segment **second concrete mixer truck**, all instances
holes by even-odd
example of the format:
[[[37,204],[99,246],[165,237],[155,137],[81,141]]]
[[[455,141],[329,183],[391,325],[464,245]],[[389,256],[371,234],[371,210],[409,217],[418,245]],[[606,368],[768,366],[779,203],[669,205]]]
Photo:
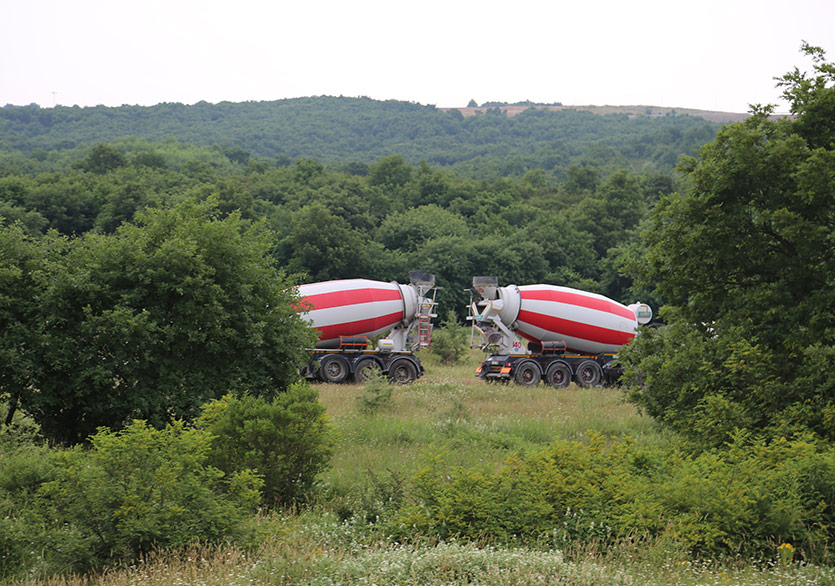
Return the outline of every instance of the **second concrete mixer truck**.
[[[472,322],[472,345],[480,347],[491,354],[475,372],[484,380],[513,381],[526,386],[536,385],[542,380],[556,387],[565,387],[573,380],[583,386],[598,386],[616,379],[620,373],[614,364],[618,350],[634,338],[640,325],[648,323],[653,317],[649,305],[641,303],[625,306],[604,296],[566,287],[539,284],[535,285],[498,287],[498,277],[474,277],[473,290],[480,300],[471,302],[468,319]],[[520,337],[529,341],[526,350]]]

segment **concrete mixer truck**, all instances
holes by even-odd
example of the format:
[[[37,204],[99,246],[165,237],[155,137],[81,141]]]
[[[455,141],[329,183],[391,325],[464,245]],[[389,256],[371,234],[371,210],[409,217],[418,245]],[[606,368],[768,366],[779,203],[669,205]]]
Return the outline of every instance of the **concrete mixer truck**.
[[[435,296],[436,292],[434,275],[423,272],[411,272],[409,285],[360,279],[338,280],[302,285],[298,288],[301,301],[302,318],[319,332],[319,342],[311,351],[311,358],[304,372],[306,378],[335,383],[342,383],[350,380],[363,381],[373,372],[381,373],[397,383],[409,383],[423,374],[423,368],[414,351],[431,343],[431,319],[435,316]],[[369,348],[369,340],[382,335],[373,348]]]
[[[652,318],[651,307],[642,303],[625,306],[604,296],[566,287],[538,285],[498,287],[498,277],[474,277],[472,290],[480,299],[476,301],[471,300],[468,319],[472,322],[471,346],[480,347],[491,354],[477,370],[476,375],[487,381],[513,381],[525,386],[535,386],[542,380],[555,387],[566,387],[573,380],[582,386],[597,386],[615,381],[621,373],[614,363],[618,350],[633,339],[639,326],[648,323]],[[519,337],[529,340],[527,350]]]

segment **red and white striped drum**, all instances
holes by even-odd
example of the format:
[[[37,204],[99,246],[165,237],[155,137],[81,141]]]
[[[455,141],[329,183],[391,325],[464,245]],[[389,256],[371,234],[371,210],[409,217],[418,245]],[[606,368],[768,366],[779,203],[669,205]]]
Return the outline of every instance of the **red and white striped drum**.
[[[509,311],[517,312],[514,317],[501,312],[504,323],[515,322],[513,326],[522,337],[535,342],[552,341],[564,341],[569,350],[589,354],[616,353],[620,347],[630,342],[637,333],[638,321],[633,310],[605,296],[566,287],[539,284],[518,287],[518,300],[510,303]],[[508,291],[509,287],[502,290],[503,297],[517,297]]]
[[[361,279],[348,279],[308,284],[299,286],[299,293],[302,298],[303,319],[319,332],[320,341],[316,346],[323,347],[334,346],[338,344],[340,336],[351,337],[364,336],[371,337],[382,334],[393,328],[415,311],[416,299],[412,288],[394,283],[390,283]]]

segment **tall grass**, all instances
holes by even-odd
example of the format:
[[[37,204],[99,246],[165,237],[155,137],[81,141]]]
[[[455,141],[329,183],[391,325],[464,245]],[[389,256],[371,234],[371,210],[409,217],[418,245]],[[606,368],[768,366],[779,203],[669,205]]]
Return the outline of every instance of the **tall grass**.
[[[370,475],[391,472],[408,476],[420,460],[429,454],[443,453],[449,465],[478,465],[495,469],[509,456],[540,448],[558,439],[583,440],[589,430],[598,431],[608,436],[629,436],[639,442],[658,443],[666,441],[665,436],[649,419],[638,414],[634,407],[624,402],[621,391],[613,388],[580,388],[573,384],[566,389],[555,389],[544,385],[528,388],[512,384],[488,384],[475,378],[474,373],[481,353],[472,353],[466,364],[450,367],[429,365],[425,376],[412,385],[395,387],[387,407],[369,414],[357,406],[365,391],[363,385],[320,385],[320,398],[337,429],[340,447],[336,452],[332,467],[323,477],[324,483],[335,490],[351,492]]]
[[[353,547],[342,545],[334,547],[322,543],[305,546],[290,541],[269,544],[252,554],[233,548],[193,548],[180,552],[159,552],[134,565],[87,577],[58,577],[41,581],[31,580],[14,583],[19,585],[68,586],[158,586],[187,585],[199,586],[294,585],[302,586],[372,584],[411,586],[473,584],[486,586],[529,585],[605,586],[614,585],[657,586],[706,586],[710,585],[767,586],[832,585],[835,581],[833,568],[793,565],[720,564],[715,561],[646,556],[636,549],[601,552],[591,549],[567,555],[559,551],[450,542],[405,545],[377,542]]]

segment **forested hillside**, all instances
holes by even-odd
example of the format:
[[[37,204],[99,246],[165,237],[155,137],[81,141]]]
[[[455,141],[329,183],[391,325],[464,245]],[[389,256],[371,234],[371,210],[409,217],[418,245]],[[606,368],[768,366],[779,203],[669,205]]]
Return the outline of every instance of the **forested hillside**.
[[[507,117],[498,108],[470,117],[412,103],[354,98],[318,97],[269,102],[79,108],[11,107],[0,108],[0,216],[7,225],[19,220],[33,236],[53,229],[69,237],[87,232],[111,233],[145,206],[169,206],[190,198],[213,198],[222,214],[239,209],[246,220],[264,219],[276,235],[274,255],[282,266],[309,281],[360,276],[396,280],[417,267],[437,274],[448,308],[463,312],[469,280],[475,274],[496,274],[509,283],[551,282],[593,290],[631,303],[635,294],[617,267],[637,243],[635,228],[660,195],[674,190],[674,163],[714,138],[719,126],[691,116],[596,115],[588,112],[533,109]]]
[[[479,116],[465,117],[457,110],[443,111],[434,107],[407,102],[324,96],[264,102],[231,103],[161,104],[151,107],[130,106],[81,108],[69,107],[6,106],[0,109],[0,162],[6,169],[28,165],[24,158],[32,156],[40,162],[40,170],[59,170],[62,162],[83,156],[80,150],[101,142],[115,143],[131,137],[154,142],[174,140],[197,146],[216,146],[240,160],[256,157],[287,164],[301,158],[311,158],[323,163],[371,163],[390,154],[400,154],[411,165],[423,161],[451,168],[459,174],[493,179],[504,176],[520,176],[534,167],[563,180],[570,165],[591,164],[608,173],[621,168],[670,172],[681,155],[694,154],[696,149],[713,138],[719,126],[693,116],[631,117],[624,114],[599,115],[573,110],[555,111],[531,109],[509,118],[496,107]]]

